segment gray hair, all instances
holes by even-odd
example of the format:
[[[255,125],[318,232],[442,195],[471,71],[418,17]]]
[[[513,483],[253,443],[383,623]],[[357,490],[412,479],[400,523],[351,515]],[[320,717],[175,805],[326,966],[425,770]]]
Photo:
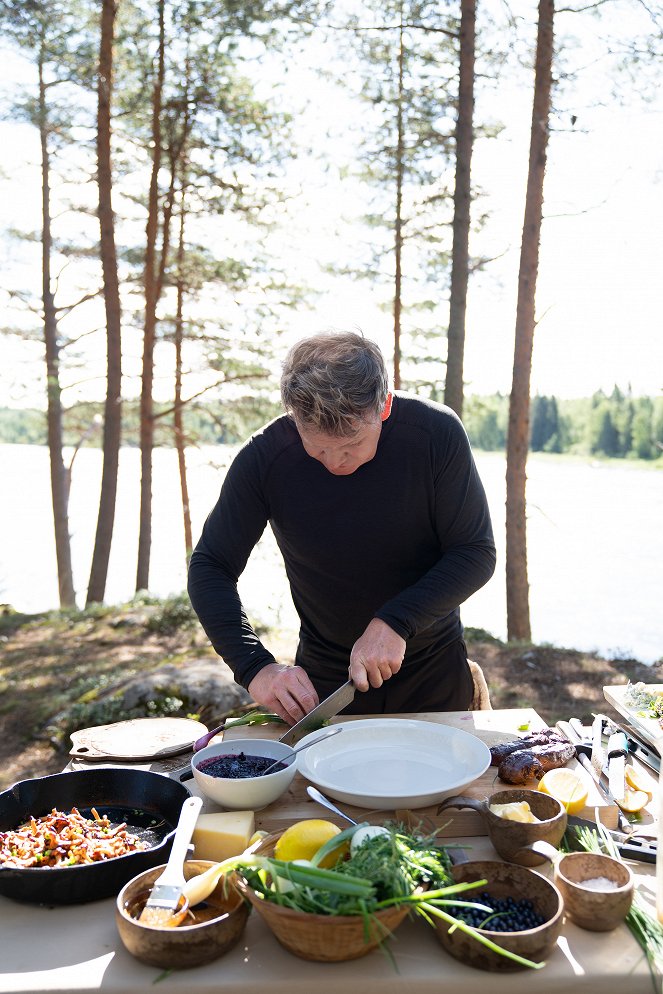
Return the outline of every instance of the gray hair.
[[[320,433],[342,437],[349,436],[356,432],[359,422],[371,421],[381,415],[388,394],[388,377],[382,353],[375,343],[354,332],[326,331],[303,339],[291,348],[284,362],[281,379],[281,396],[284,409],[301,426]]]

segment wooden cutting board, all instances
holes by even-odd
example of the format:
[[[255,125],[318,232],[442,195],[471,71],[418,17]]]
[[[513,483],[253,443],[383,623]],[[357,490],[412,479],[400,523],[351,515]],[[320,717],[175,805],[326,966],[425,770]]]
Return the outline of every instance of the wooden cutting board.
[[[132,761],[160,759],[190,751],[194,741],[209,730],[206,726],[196,720],[174,717],[157,717],[153,718],[140,718],[82,729],[71,734],[72,747],[69,756],[85,760],[117,760]]]
[[[466,712],[397,714],[378,717],[403,718],[431,721],[451,726],[478,736],[489,746],[516,738],[525,733],[521,730],[524,725],[528,731],[536,731],[547,725],[532,708]],[[333,812],[322,813],[325,809],[309,798],[306,791],[309,781],[297,773],[287,793],[272,805],[256,813],[256,827],[270,832],[281,831],[295,820],[323,817],[344,824]],[[417,809],[416,815],[429,821],[439,832],[442,837],[468,837],[486,835],[485,825],[480,815],[471,809],[446,809],[440,812],[438,805]],[[579,815],[595,821],[595,808],[599,808],[601,821],[608,829],[617,827],[617,807],[607,803],[595,787],[590,792],[587,805]],[[485,773],[462,791],[462,795],[474,798],[486,798],[497,791],[510,787],[498,779],[496,768],[491,766]],[[259,729],[247,727],[227,730],[222,736],[229,739],[241,737],[278,738],[283,729],[278,726],[262,725]],[[393,816],[393,812],[378,812],[334,801],[337,806],[355,820],[381,821]],[[331,723],[364,719],[372,716],[358,715],[334,718]],[[567,766],[583,770],[574,758]],[[536,789],[536,780],[523,786]]]

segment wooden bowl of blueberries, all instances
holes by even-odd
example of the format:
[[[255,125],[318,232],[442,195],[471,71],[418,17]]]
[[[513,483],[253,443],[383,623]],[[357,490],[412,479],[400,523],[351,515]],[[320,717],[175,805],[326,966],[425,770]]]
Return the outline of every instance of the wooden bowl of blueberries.
[[[449,907],[447,911],[476,930],[476,937],[438,918],[434,919],[436,935],[443,948],[455,958],[475,968],[491,971],[510,971],[527,968],[531,963],[542,964],[554,948],[562,928],[563,899],[556,886],[537,872],[522,866],[494,861],[473,861],[453,866],[453,876],[457,882],[486,880],[485,884],[462,893],[463,902],[480,903],[490,910]],[[495,951],[480,941],[481,937],[528,962],[520,962]]]

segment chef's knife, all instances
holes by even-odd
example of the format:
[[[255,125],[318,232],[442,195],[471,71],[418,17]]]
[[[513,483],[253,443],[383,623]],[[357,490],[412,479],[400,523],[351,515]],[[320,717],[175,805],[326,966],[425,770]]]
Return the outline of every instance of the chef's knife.
[[[619,805],[609,786],[605,784],[601,775],[597,773],[590,760],[591,746],[588,741],[581,741],[575,727],[571,724],[572,718],[570,722],[561,721],[557,722],[557,727],[574,746],[576,751],[576,757],[593,779],[597,788],[605,800],[616,807],[618,821],[621,828],[625,834],[629,834],[633,831],[633,827]]]
[[[305,734],[320,727],[324,722],[337,714],[353,701],[356,689],[353,680],[349,680],[320,703],[302,719],[280,736],[279,741],[291,746]]]
[[[625,794],[625,760],[628,753],[628,746],[626,735],[620,731],[612,734],[609,739],[607,747],[608,765],[608,780],[610,792],[618,802],[624,800]]]

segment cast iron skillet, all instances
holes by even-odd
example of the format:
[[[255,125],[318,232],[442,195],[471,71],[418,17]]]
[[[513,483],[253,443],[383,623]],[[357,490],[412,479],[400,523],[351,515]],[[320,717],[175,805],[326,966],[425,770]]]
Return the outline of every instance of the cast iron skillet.
[[[58,905],[83,903],[116,895],[125,883],[141,872],[166,862],[182,805],[191,792],[184,785],[161,774],[132,769],[104,767],[96,770],[68,772],[19,782],[0,794],[0,831],[13,830],[32,816],[41,817],[55,808],[68,813],[75,805],[87,818],[93,805],[100,815],[107,814],[113,823],[127,821],[128,829],[150,843],[150,848],[105,861],[65,867],[15,868],[0,866],[0,894],[23,902]]]

